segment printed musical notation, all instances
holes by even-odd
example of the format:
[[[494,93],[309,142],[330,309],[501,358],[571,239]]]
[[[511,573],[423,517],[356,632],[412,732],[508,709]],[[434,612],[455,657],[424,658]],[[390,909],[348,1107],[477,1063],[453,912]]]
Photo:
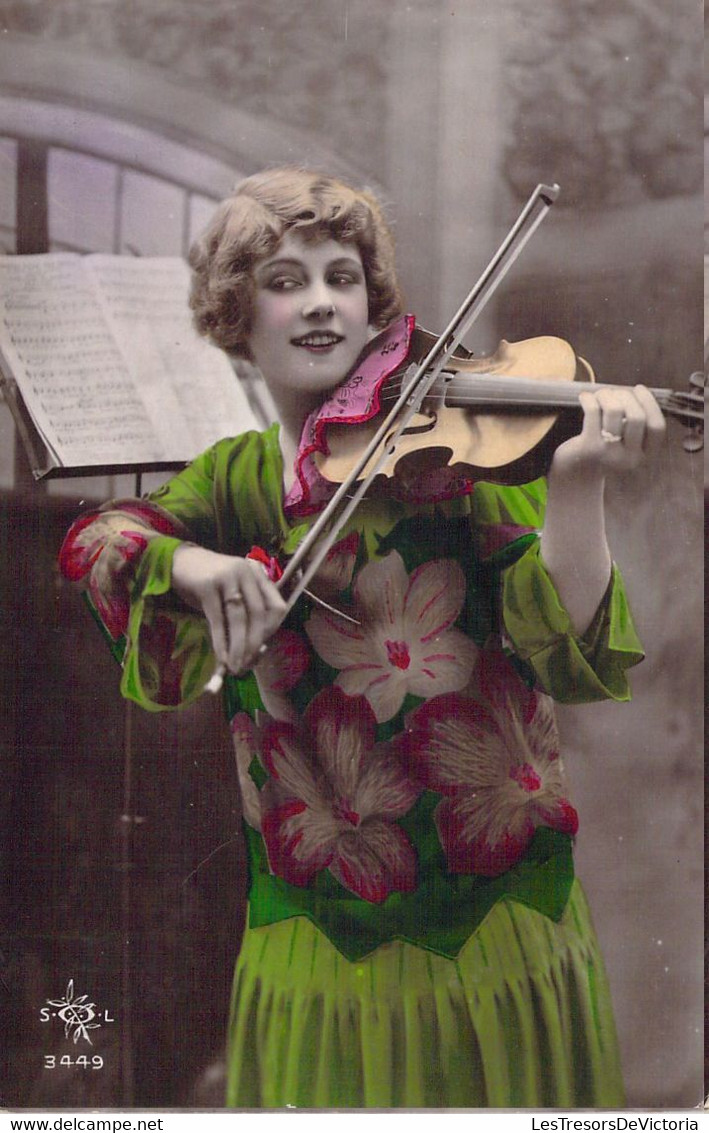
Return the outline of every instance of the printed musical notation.
[[[191,324],[188,302],[189,270],[180,258],[137,259],[129,257],[63,254],[0,257],[0,360],[5,375],[14,379],[53,464],[64,468],[185,462],[221,437],[264,426],[267,422],[253,410],[226,356],[198,337]]]

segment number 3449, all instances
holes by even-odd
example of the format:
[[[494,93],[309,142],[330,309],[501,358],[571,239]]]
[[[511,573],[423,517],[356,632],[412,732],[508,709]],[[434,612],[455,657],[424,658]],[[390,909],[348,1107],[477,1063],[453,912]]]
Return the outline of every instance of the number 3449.
[[[90,1069],[97,1070],[103,1067],[103,1058],[100,1054],[89,1057],[85,1055],[80,1055],[74,1058],[67,1054],[58,1057],[53,1054],[44,1054],[44,1069],[54,1069],[58,1067],[79,1067],[83,1069]]]

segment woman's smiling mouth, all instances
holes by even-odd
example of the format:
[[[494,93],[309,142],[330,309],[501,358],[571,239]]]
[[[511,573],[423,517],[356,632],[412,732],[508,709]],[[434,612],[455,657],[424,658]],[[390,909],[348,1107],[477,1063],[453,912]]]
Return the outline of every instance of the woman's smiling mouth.
[[[344,340],[344,336],[338,335],[332,332],[313,332],[291,339],[291,343],[295,346],[317,351],[324,352],[332,348]]]

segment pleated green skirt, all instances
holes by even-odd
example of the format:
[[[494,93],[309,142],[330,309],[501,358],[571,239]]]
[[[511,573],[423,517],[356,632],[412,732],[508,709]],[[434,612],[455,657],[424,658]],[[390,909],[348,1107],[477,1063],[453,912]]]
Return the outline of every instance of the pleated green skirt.
[[[428,1107],[617,1108],[623,1106],[623,1089],[607,981],[583,892],[577,881],[560,924],[510,899],[495,905],[455,961],[401,941],[385,944],[360,961],[348,962],[309,920],[301,916],[246,932],[235,973],[229,1043],[227,1104],[232,1107],[364,1108]]]

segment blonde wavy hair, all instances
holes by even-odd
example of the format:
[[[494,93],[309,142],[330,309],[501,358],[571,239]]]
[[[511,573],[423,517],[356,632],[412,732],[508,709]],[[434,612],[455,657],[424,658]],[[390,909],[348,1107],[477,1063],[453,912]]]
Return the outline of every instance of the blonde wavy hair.
[[[402,302],[394,265],[394,242],[380,205],[373,195],[327,175],[288,167],[264,171],[241,181],[219,207],[207,228],[190,249],[189,261],[193,270],[190,302],[197,330],[229,353],[248,359],[254,287],[253,269],[258,260],[274,253],[286,233],[294,230],[307,241],[333,240],[356,245],[362,258],[369,299],[369,324],[382,329],[402,312]]]

